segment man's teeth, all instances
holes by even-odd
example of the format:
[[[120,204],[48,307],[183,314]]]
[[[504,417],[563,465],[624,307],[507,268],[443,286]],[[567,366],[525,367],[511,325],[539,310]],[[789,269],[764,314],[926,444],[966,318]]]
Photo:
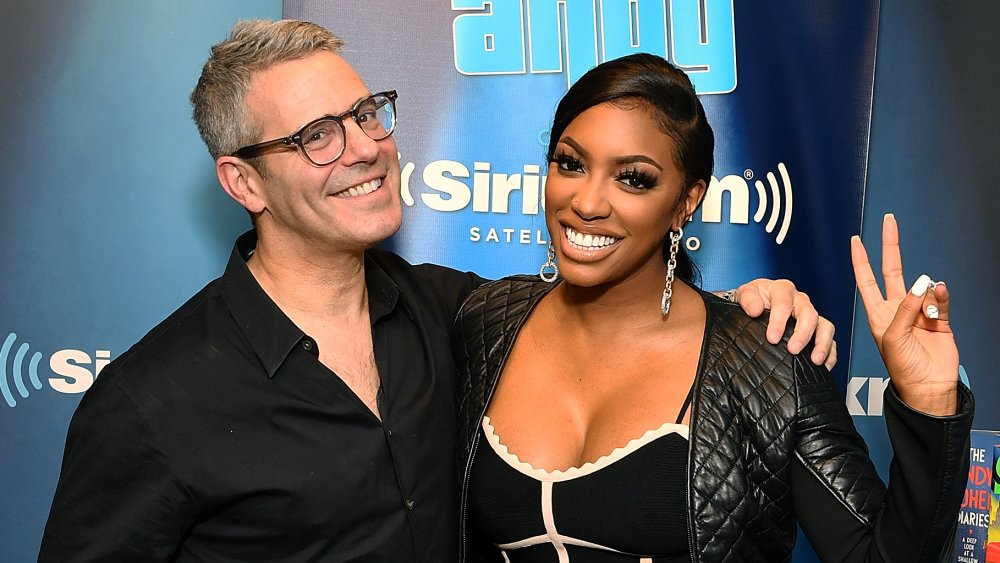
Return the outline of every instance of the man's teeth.
[[[568,240],[574,246],[586,249],[598,249],[606,247],[615,243],[620,239],[608,236],[585,234],[580,233],[566,226],[565,233]]]
[[[357,186],[353,187],[335,194],[338,197],[353,197],[370,194],[379,188],[382,182],[381,179],[376,179]]]

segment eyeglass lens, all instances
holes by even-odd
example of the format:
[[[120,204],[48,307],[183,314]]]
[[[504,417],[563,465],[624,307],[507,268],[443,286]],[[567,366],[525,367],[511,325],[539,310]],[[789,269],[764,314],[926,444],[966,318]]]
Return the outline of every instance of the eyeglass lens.
[[[301,143],[307,157],[317,165],[325,165],[337,159],[343,152],[345,145],[345,133],[341,121],[331,118],[318,121],[301,131]],[[374,140],[384,139],[393,131],[396,117],[393,105],[388,97],[383,95],[376,95],[361,101],[352,113],[358,126],[369,137]]]

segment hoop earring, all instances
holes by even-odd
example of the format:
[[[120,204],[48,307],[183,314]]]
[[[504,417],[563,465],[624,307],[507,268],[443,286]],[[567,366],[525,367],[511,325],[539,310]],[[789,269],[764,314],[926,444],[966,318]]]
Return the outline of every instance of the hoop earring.
[[[669,231],[670,247],[670,254],[667,263],[667,271],[665,281],[665,286],[661,300],[661,311],[663,316],[667,316],[670,310],[672,293],[672,284],[674,280],[674,273],[677,263],[676,259],[679,249],[679,244],[683,236],[683,229],[679,226],[676,231]]]
[[[541,280],[548,283],[552,283],[556,281],[559,274],[559,270],[555,260],[555,253],[553,244],[549,241],[547,253],[547,260],[541,267],[539,271],[539,276]]]

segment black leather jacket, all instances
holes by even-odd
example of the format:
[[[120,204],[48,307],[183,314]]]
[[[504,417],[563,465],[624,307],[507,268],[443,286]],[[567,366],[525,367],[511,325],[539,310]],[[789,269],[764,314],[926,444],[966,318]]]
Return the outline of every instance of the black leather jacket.
[[[724,561],[790,561],[798,519],[822,561],[937,561],[948,556],[967,475],[970,430],[974,406],[971,393],[961,385],[959,414],[952,417],[930,417],[906,407],[890,384],[885,396],[885,417],[894,450],[888,492],[879,477],[845,407],[844,398],[824,368],[811,364],[807,351],[794,356],[787,353],[785,343],[770,345],[765,341],[766,319],[750,319],[738,306],[703,293],[707,312],[706,332],[696,377],[689,435],[689,540],[693,563]],[[555,285],[520,276],[490,283],[473,292],[456,319],[454,351],[459,372],[459,471],[461,476],[461,560],[478,559],[481,550],[474,533],[470,534],[466,513],[469,473],[479,442],[481,422],[515,338],[534,305]]]

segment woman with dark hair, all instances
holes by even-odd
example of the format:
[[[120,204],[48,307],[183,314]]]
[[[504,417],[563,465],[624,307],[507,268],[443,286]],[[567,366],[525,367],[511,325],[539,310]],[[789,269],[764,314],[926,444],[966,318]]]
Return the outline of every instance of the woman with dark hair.
[[[600,64],[582,77],[560,101],[551,130],[545,212],[552,245],[540,278],[509,278],[483,286],[466,301],[456,323],[457,363],[460,368],[460,469],[462,477],[462,552],[464,560],[545,562],[789,561],[799,521],[823,561],[936,561],[947,553],[962,495],[973,406],[971,393],[958,382],[958,354],[948,323],[948,289],[921,275],[909,293],[904,287],[894,220],[888,215],[883,233],[886,298],[882,297],[859,239],[851,240],[855,272],[872,331],[893,381],[885,395],[886,420],[896,454],[885,489],[826,369],[767,341],[764,322],[691,285],[692,267],[680,245],[683,227],[701,203],[712,175],[714,136],[687,75],[653,55],[635,55]]]

